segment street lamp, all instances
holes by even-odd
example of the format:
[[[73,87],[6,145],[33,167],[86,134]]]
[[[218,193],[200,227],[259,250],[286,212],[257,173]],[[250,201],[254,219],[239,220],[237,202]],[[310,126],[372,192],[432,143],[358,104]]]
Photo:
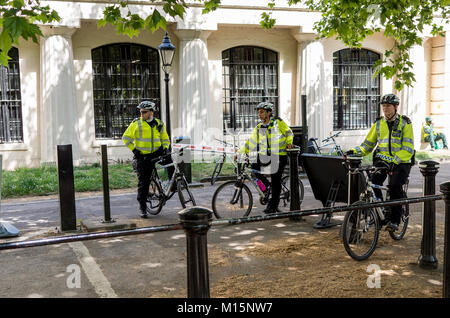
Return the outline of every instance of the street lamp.
[[[169,91],[169,70],[172,65],[176,47],[172,45],[167,30],[162,42],[158,47],[158,49],[162,63],[163,70],[165,74],[165,79],[166,107],[166,119],[165,117],[166,123],[167,131],[170,141],[171,139],[171,135],[170,114]]]

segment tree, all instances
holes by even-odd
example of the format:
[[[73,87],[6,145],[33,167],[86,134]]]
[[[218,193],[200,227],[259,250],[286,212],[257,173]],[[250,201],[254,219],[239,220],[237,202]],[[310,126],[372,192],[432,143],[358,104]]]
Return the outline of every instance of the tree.
[[[322,12],[322,18],[316,22],[314,28],[320,38],[335,38],[342,41],[345,45],[351,48],[360,48],[364,39],[376,32],[383,32],[386,37],[394,39],[394,46],[386,51],[382,60],[377,63],[377,73],[388,79],[395,78],[395,88],[400,90],[406,85],[411,86],[415,80],[413,72],[413,64],[410,59],[409,52],[413,45],[422,45],[422,34],[429,32],[434,36],[443,35],[443,25],[449,22],[450,0],[291,0],[286,0],[289,5],[302,4],[311,10]],[[197,2],[203,6],[203,13],[211,12],[220,6],[221,0],[191,0],[186,3],[187,0],[146,0],[150,3],[159,3],[150,15],[143,17],[130,10],[128,0],[118,0],[118,3],[107,6],[104,12],[104,17],[98,23],[99,27],[109,24],[114,25],[118,33],[126,34],[131,37],[138,35],[141,30],[148,29],[153,32],[159,28],[166,29],[165,13],[174,18],[183,18],[189,3]],[[12,44],[17,42],[20,37],[37,42],[37,36],[41,34],[39,28],[35,23],[48,23],[60,20],[56,12],[40,5],[38,0],[0,0],[0,26],[2,30],[0,34],[0,61],[1,65],[7,65],[7,53]],[[268,0],[267,12],[261,13],[261,27],[270,28],[274,26],[276,22],[272,17],[271,9],[275,7],[275,0]]]

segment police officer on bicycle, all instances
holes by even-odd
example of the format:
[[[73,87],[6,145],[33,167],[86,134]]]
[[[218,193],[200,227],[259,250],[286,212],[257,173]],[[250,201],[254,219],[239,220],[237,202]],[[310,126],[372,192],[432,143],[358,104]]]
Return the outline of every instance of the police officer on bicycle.
[[[365,156],[372,152],[378,143],[378,146],[374,153],[373,162],[375,166],[389,165],[391,176],[389,184],[390,199],[400,199],[404,197],[403,190],[403,185],[407,182],[411,168],[414,163],[414,157],[415,153],[414,146],[413,130],[411,121],[408,117],[398,114],[399,98],[394,94],[387,94],[382,97],[380,104],[381,104],[384,116],[377,118],[362,144],[346,152],[347,155],[352,155]],[[391,219],[385,228],[389,231],[396,231],[400,222],[402,207],[398,205],[392,207],[392,212]],[[382,185],[386,178],[388,173],[386,170],[381,170],[373,176],[371,181],[377,185]],[[380,189],[374,189],[375,194],[378,198],[382,198],[382,193]]]
[[[138,187],[137,200],[139,203],[139,211],[142,218],[147,218],[147,195],[149,191],[150,179],[152,173],[155,168],[155,163],[151,160],[167,153],[169,149],[170,141],[164,123],[160,120],[153,117],[156,107],[155,103],[150,101],[143,101],[136,107],[139,109],[141,117],[134,119],[123,134],[122,139],[126,146],[133,152],[134,156],[135,169],[138,177]],[[168,175],[171,176],[171,170]]]
[[[257,152],[257,160],[252,165],[252,169],[260,171],[262,167],[270,165],[271,171],[270,170],[271,183],[268,180],[263,174],[255,173],[255,176],[262,181],[267,189],[271,184],[272,188],[272,194],[264,213],[273,213],[277,212],[280,199],[281,187],[281,180],[283,172],[288,161],[286,149],[293,149],[293,134],[290,128],[281,118],[272,116],[273,108],[273,104],[268,102],[260,102],[257,106],[258,115],[260,122],[254,129],[250,137],[239,151],[240,154],[252,152]]]

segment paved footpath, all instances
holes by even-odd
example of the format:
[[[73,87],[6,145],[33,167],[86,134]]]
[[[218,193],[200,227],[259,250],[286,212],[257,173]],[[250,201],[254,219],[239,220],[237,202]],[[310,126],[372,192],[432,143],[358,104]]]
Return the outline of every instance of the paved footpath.
[[[85,297],[89,298],[106,297],[114,298],[143,297],[151,297],[162,292],[185,290],[186,286],[186,243],[183,231],[169,231],[148,234],[21,249],[0,251],[0,297]],[[0,218],[2,222],[9,222],[20,230],[20,237],[0,239],[0,243],[54,236],[59,224],[59,202],[57,197],[2,200]],[[312,226],[319,218],[315,216],[307,217],[300,223],[286,219],[244,224],[236,226],[213,226],[208,233],[208,245],[219,246],[224,249],[237,249],[245,247],[252,238],[258,237],[258,240],[268,240],[313,232]],[[178,199],[175,195],[166,205],[160,215],[145,220],[138,218],[136,196],[134,191],[111,192],[111,214],[114,219],[136,223],[138,227],[178,223],[178,213],[181,209]],[[77,220],[96,222],[100,225],[103,218],[103,200],[102,193],[76,195]],[[192,189],[198,205],[210,208],[212,195],[217,186],[206,185]],[[412,170],[410,180],[409,197],[422,196],[422,178],[417,165]],[[322,204],[314,198],[307,179],[303,179],[305,187],[305,198],[301,209],[321,208]],[[450,180],[450,163],[442,163],[436,177],[437,193],[439,193],[439,184]],[[412,223],[421,224],[421,204],[413,204],[412,209]],[[210,275],[211,282],[216,281],[228,273],[217,272]],[[263,208],[258,202],[251,215],[262,214]],[[437,206],[441,211],[443,206],[441,201]],[[439,216],[437,222],[442,222],[442,216]],[[238,272],[242,264],[234,268]]]

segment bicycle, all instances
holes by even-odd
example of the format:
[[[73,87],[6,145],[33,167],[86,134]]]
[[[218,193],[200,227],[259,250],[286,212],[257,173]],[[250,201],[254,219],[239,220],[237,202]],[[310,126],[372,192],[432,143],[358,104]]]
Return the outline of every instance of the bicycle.
[[[227,154],[224,150],[223,154],[217,162],[211,177],[211,185],[214,185],[217,180],[217,179],[220,174],[227,157]],[[215,138],[215,140],[219,141],[220,142],[226,146],[230,146],[233,147],[234,150],[236,150],[236,146],[221,140]],[[229,160],[233,165],[236,170],[237,168],[237,167],[233,160]]]
[[[212,209],[216,218],[226,218],[247,217],[251,212],[253,205],[253,195],[250,189],[245,183],[246,180],[250,181],[258,194],[260,203],[265,206],[268,202],[271,194],[271,187],[264,189],[264,186],[261,181],[257,182],[256,178],[253,178],[247,169],[250,164],[248,160],[237,165],[236,180],[226,182],[219,186],[214,193],[212,201]],[[280,201],[282,201],[285,207],[290,200],[290,176],[282,176],[281,182],[282,188],[280,195]],[[300,177],[298,177],[300,205],[304,197],[304,187]],[[251,173],[258,173],[261,172],[251,168]]]
[[[147,196],[147,210],[150,214],[155,215],[159,214],[166,202],[176,193],[178,193],[180,202],[183,208],[186,208],[189,204],[196,206],[195,200],[189,188],[187,181],[176,160],[169,164],[156,167],[156,164],[160,164],[167,156],[177,153],[173,152],[159,157],[152,160],[155,164],[155,168],[152,172],[148,195]],[[160,177],[159,178],[158,170],[164,169],[171,166],[174,166],[174,172],[168,183],[163,187]],[[183,152],[183,149],[176,155],[181,156]]]
[[[336,143],[335,138],[339,136],[342,133],[339,131],[333,135],[322,140],[322,144],[320,147],[317,142],[318,138],[310,138],[308,142],[308,152],[311,153],[322,154],[322,149],[328,148],[328,146],[332,146],[330,150],[330,151],[326,154],[331,155],[335,154],[339,156],[343,156],[345,154],[344,153],[340,146]]]
[[[341,229],[343,231],[341,235],[346,252],[354,259],[360,261],[369,258],[373,253],[378,243],[379,233],[383,226],[387,225],[390,219],[391,211],[391,207],[377,207],[375,208],[362,209],[348,211],[345,216]],[[365,181],[365,190],[361,193],[360,200],[352,204],[359,205],[382,200],[376,197],[374,189],[380,189],[386,192],[386,200],[389,200],[389,187],[377,185],[371,182],[371,176],[379,171],[389,169],[386,167],[376,167],[372,166],[353,169],[346,166],[350,173],[360,173]],[[404,236],[406,232],[409,220],[409,205],[402,205],[401,220],[397,231],[388,231],[391,238],[395,240],[401,240]],[[406,197],[409,181],[408,179],[403,188],[404,197]]]

